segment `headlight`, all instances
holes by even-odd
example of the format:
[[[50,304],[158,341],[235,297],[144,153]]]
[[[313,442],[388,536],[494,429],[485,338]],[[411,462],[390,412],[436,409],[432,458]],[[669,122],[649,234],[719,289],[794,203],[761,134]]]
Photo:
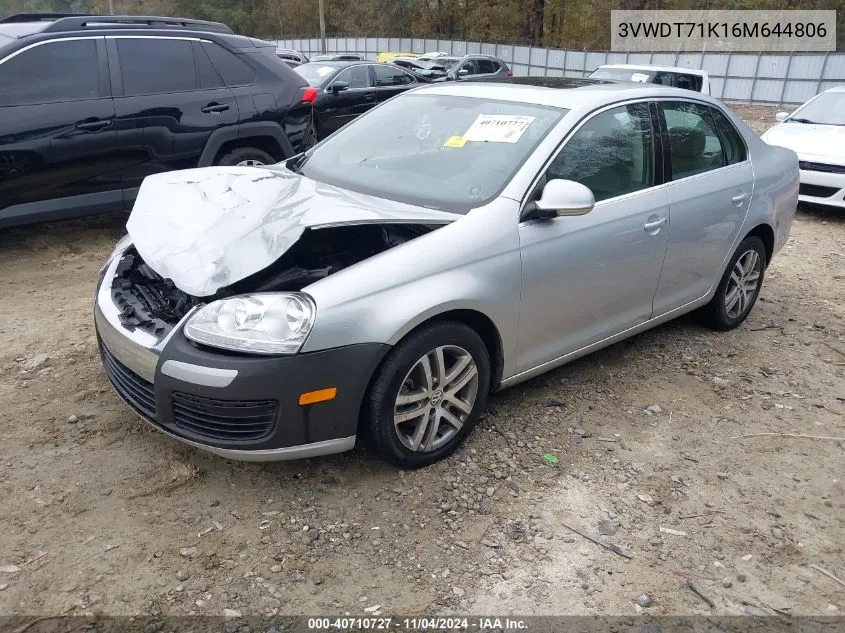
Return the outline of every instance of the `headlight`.
[[[218,348],[260,354],[295,354],[302,347],[313,325],[316,309],[313,299],[304,293],[258,293],[246,295],[241,295],[213,302],[198,310],[187,322],[184,330],[186,337],[198,343]]]
[[[102,266],[99,272],[102,274],[114,258],[125,251],[132,243],[132,238],[128,234],[120,239]]]

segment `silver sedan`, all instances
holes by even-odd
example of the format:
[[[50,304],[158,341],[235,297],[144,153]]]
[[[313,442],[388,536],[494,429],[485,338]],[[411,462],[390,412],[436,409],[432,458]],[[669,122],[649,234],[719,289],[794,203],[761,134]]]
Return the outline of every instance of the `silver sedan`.
[[[472,430],[492,393],[696,309],[714,329],[734,329],[746,319],[760,292],[767,266],[788,238],[798,196],[798,160],[791,150],[767,146],[725,105],[704,95],[656,86],[601,85],[562,89],[518,85],[461,83],[425,86],[386,101],[305,153],[276,166],[196,169],[149,176],[141,188],[124,238],[104,266],[97,292],[95,319],[106,373],[122,398],[153,425],[177,439],[226,457],[247,460],[291,459],[348,450],[363,436],[390,462],[406,468],[425,466],[450,454]]]

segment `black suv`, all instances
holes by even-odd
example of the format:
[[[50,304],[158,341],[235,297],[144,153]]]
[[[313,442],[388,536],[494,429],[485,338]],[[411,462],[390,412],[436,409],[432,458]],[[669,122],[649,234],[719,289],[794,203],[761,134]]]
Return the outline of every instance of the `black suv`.
[[[249,165],[274,163],[298,153],[313,143],[312,106],[317,92],[277,57],[274,44],[237,35],[221,23],[161,17],[21,14],[0,20],[0,227],[109,211],[130,209],[144,176],[164,171],[210,165]]]

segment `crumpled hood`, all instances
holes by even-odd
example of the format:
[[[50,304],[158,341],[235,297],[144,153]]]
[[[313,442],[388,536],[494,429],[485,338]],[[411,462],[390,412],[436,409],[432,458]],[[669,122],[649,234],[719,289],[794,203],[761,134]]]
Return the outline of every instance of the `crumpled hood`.
[[[126,226],[135,247],[148,265],[159,274],[172,280],[179,289],[194,296],[208,296],[269,266],[297,242],[306,228],[347,224],[386,223],[416,223],[435,224],[453,222],[459,215],[427,209],[352,192],[310,180],[278,165],[263,167],[210,167],[170,172],[149,176],[143,182]]]
[[[768,130],[762,137],[766,143],[791,149],[802,157],[824,159],[835,164],[845,164],[845,126],[792,123],[779,123]]]

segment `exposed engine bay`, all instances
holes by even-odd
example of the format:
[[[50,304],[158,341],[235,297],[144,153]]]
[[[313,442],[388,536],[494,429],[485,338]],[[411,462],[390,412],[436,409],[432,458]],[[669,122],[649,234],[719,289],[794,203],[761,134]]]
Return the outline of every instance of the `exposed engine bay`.
[[[112,285],[112,298],[120,310],[120,319],[123,325],[130,329],[138,328],[160,338],[182,319],[194,306],[239,293],[275,291],[296,291],[357,263],[428,233],[443,225],[397,224],[347,225],[305,230],[299,240],[270,266],[226,287],[221,288],[212,296],[197,298],[179,289],[172,280],[163,278],[148,265],[133,247],[126,251],[117,265],[115,279]]]

